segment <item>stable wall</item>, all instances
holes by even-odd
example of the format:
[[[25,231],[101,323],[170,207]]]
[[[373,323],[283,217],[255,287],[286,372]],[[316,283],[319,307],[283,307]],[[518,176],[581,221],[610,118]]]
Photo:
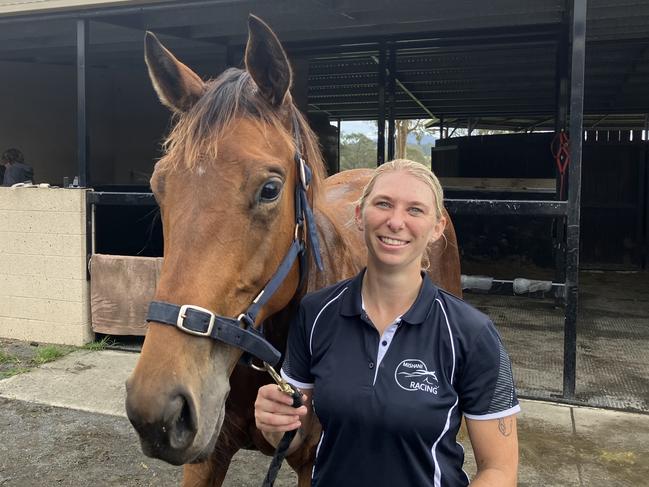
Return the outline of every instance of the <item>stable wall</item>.
[[[86,243],[85,190],[68,189],[12,188],[0,187],[0,221],[4,222],[0,228],[0,337],[51,343],[82,345],[94,339],[90,325],[89,284],[86,278]]]

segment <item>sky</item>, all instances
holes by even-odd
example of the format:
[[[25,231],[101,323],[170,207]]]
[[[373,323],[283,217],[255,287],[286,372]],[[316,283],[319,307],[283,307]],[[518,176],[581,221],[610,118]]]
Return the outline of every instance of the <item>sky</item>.
[[[350,133],[361,133],[365,135],[369,138],[376,141],[377,139],[377,126],[375,122],[371,121],[341,121],[341,136]],[[426,144],[428,143],[433,144],[436,137],[432,132],[431,134],[423,137],[421,143]],[[408,137],[408,144],[416,144],[417,142],[413,134]]]
[[[351,133],[361,133],[365,135],[369,138],[373,140],[377,140],[377,128],[375,123],[370,121],[341,121],[341,135]]]

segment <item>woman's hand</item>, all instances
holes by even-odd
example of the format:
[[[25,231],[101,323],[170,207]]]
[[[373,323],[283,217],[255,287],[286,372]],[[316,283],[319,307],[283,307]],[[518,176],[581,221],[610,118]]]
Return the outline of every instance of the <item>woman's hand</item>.
[[[255,418],[257,428],[264,433],[274,433],[291,431],[302,426],[302,421],[307,416],[309,409],[304,405],[297,408],[292,407],[293,402],[292,398],[278,389],[277,385],[271,384],[260,387],[255,403]],[[311,393],[310,392],[303,395],[303,404],[309,404]],[[264,435],[269,439],[274,439],[274,435]]]

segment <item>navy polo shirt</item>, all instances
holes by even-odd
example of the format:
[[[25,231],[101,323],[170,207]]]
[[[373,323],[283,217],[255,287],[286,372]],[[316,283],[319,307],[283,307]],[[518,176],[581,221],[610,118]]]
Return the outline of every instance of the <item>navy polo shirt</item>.
[[[317,449],[312,481],[314,487],[370,486],[375,487],[416,486],[447,487],[467,486],[470,480],[463,470],[464,452],[456,438],[463,415],[471,419],[495,419],[516,413],[520,410],[513,383],[510,360],[490,319],[460,299],[439,289],[425,275],[415,304],[380,336],[362,307],[361,288],[364,271],[355,277],[305,296],[290,330],[286,358],[281,372],[285,379],[303,389],[314,388],[313,407],[322,425],[322,434]]]

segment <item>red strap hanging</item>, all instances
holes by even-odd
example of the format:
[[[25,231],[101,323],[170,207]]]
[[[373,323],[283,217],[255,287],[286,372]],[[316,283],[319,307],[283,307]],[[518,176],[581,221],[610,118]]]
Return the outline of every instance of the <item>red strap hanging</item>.
[[[560,188],[559,195],[561,200],[564,200],[565,174],[570,162],[569,139],[567,135],[563,130],[555,135],[551,143],[551,151],[556,162],[560,177]]]

